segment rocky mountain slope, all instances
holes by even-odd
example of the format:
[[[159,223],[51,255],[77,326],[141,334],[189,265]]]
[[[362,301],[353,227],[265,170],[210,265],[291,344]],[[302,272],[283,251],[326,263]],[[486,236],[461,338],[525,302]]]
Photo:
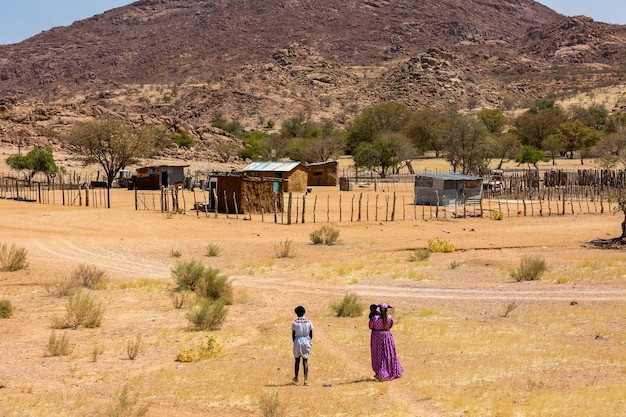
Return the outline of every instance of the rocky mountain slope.
[[[135,123],[165,124],[172,129],[185,129],[209,149],[217,139],[227,142],[235,140],[209,127],[216,115],[240,121],[247,129],[266,129],[268,120],[279,122],[299,114],[331,120],[341,128],[361,109],[384,100],[400,100],[415,108],[465,108],[469,105],[508,108],[517,107],[548,94],[570,94],[581,89],[623,83],[626,58],[626,27],[600,23],[585,17],[564,17],[532,0],[424,0],[417,2],[410,0],[238,0],[142,0],[67,26],[52,29],[18,44],[0,46],[0,140],[13,144],[16,136],[36,142],[54,142],[54,136],[66,130],[76,120],[107,112],[123,115]]]

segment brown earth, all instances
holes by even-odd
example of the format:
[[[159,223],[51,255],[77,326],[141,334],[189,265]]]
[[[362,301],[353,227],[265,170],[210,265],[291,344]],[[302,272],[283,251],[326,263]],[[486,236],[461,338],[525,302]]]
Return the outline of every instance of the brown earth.
[[[520,315],[518,326],[527,326],[522,318],[536,311],[553,311],[552,320],[575,305],[615,312],[607,322],[585,325],[612,329],[604,345],[613,352],[623,351],[626,292],[623,279],[624,252],[596,250],[588,240],[617,236],[621,219],[610,214],[594,215],[508,218],[500,222],[485,218],[333,223],[341,233],[338,245],[313,246],[308,234],[322,226],[318,223],[279,225],[257,216],[247,222],[240,217],[134,211],[131,191],[114,189],[112,209],[55,206],[0,200],[0,240],[28,249],[29,268],[16,272],[0,272],[0,299],[9,299],[14,307],[13,317],[0,321],[0,416],[65,415],[115,415],[106,409],[118,399],[123,385],[138,395],[139,403],[150,403],[148,416],[192,415],[259,416],[258,400],[274,393],[286,401],[290,415],[387,415],[392,404],[393,415],[459,415],[423,385],[425,363],[444,353],[431,352],[427,359],[428,338],[417,351],[408,344],[411,337],[407,329],[414,315],[429,320],[423,309],[434,309],[455,320],[480,326],[501,315],[506,306],[513,306]],[[189,331],[185,309],[175,309],[170,294],[173,283],[170,270],[178,261],[195,259],[220,270],[232,280],[236,295],[222,330],[207,333]],[[49,357],[46,353],[53,317],[64,316],[66,299],[53,296],[49,290],[82,263],[105,270],[111,281],[107,289],[95,292],[107,310],[101,328],[55,331],[68,334],[74,351],[68,356]],[[367,325],[364,318],[338,319],[331,314],[330,301],[339,301],[347,292],[356,292],[365,305],[383,300],[395,306],[399,355],[407,371],[402,379],[384,384],[373,381],[369,365]],[[304,304],[316,327],[311,365],[311,387],[290,387],[292,372],[289,327],[295,305]],[[181,347],[193,345],[210,333],[224,346],[224,355],[204,361],[182,364],[174,360]],[[518,264],[522,254],[543,256],[550,269],[542,281],[516,283],[507,272]],[[410,251],[426,247],[429,239],[439,236],[455,244],[455,253],[434,253],[427,262],[419,265],[407,261]],[[599,262],[603,259],[620,264],[622,277],[594,279],[580,275],[581,262]],[[567,378],[609,378],[607,383],[622,385],[624,364],[617,363],[616,374],[604,375],[604,365]],[[276,245],[291,239],[296,255],[277,259]],[[134,361],[126,356],[127,345],[140,335],[142,351]],[[576,341],[584,353],[598,345],[595,336]],[[208,243],[217,243],[223,250],[218,257],[206,257]],[[338,198],[339,190],[319,187],[312,192]],[[547,326],[542,335],[549,338],[554,330]],[[624,410],[623,400],[609,409]],[[173,249],[183,253],[180,259],[171,256]],[[606,276],[601,268],[591,274]],[[103,353],[93,355],[99,345]]]

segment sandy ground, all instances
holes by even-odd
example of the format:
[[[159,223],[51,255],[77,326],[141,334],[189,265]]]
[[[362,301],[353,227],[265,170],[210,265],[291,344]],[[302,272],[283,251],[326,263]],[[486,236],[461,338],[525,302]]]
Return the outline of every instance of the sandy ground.
[[[79,415],[113,415],[105,411],[125,383],[151,401],[149,416],[181,415],[257,416],[259,396],[273,389],[291,397],[290,415],[299,415],[296,404],[302,400],[303,415],[362,415],[356,405],[352,414],[341,408],[344,402],[370,405],[367,415],[386,415],[384,395],[403,406],[394,415],[455,416],[430,400],[407,378],[379,388],[371,379],[367,353],[367,328],[362,318],[347,324],[334,317],[328,305],[349,292],[357,293],[365,305],[383,300],[394,305],[398,315],[418,314],[426,306],[472,321],[501,312],[505,305],[515,303],[528,310],[534,305],[561,306],[573,303],[604,304],[616,309],[616,333],[624,334],[623,315],[626,292],[623,278],[594,281],[577,275],[573,280],[558,284],[560,277],[578,274],[580,263],[604,259],[624,265],[626,257],[623,251],[598,250],[587,242],[593,239],[614,237],[619,234],[621,218],[612,214],[538,217],[514,217],[499,221],[483,218],[333,223],[341,233],[337,246],[313,246],[308,235],[322,223],[283,225],[232,217],[135,211],[131,191],[113,190],[113,209],[68,207],[0,200],[0,241],[28,249],[29,267],[18,272],[0,272],[0,299],[10,299],[15,311],[11,318],[0,321],[0,416]],[[206,333],[189,331],[184,309],[175,309],[169,293],[173,284],[171,269],[177,262],[196,259],[230,276],[237,296],[222,330],[213,333],[229,352],[220,358],[192,365],[173,361],[182,345],[194,343]],[[53,317],[64,315],[66,299],[53,296],[49,289],[82,263],[103,269],[111,281],[107,290],[97,291],[107,309],[102,327],[69,331],[74,352],[66,357],[49,357],[46,352]],[[288,391],[291,374],[289,327],[295,305],[304,304],[316,326],[315,351],[318,358],[324,357],[324,369],[317,369],[310,390],[294,399]],[[508,274],[524,254],[542,256],[550,268],[542,281],[517,283]],[[436,236],[453,242],[457,251],[449,254],[434,253],[420,268],[407,261],[409,252],[424,247]],[[341,328],[364,342],[355,348],[350,341],[333,348],[337,338],[334,328]],[[126,357],[127,344],[139,334],[142,340],[142,352],[135,361]],[[295,256],[277,259],[276,246],[291,239]],[[218,257],[206,257],[208,243],[218,244],[223,250]],[[341,398],[332,399],[321,383],[332,382]],[[99,345],[104,351],[94,360],[94,352]],[[181,258],[172,257],[172,251],[181,251]],[[322,190],[338,196],[339,190]]]

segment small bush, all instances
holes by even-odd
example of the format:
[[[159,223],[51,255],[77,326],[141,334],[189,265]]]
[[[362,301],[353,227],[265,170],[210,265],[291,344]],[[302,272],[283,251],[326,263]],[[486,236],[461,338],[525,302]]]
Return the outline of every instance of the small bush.
[[[187,301],[190,294],[188,291],[181,291],[179,292],[174,292],[172,296],[172,298],[173,304],[175,309],[182,309],[185,305]]]
[[[461,266],[462,264],[460,262],[456,261],[452,261],[449,265],[449,269],[455,269]]]
[[[319,229],[311,233],[310,234],[310,239],[314,245],[323,244],[327,245],[331,245],[335,244],[338,239],[340,231],[328,225],[324,225]]]
[[[544,259],[539,256],[526,255],[522,257],[520,262],[520,266],[511,271],[511,276],[519,282],[524,281],[532,281],[540,279],[541,275],[547,270],[546,264]]]
[[[293,247],[293,242],[290,238],[276,244],[274,248],[275,252],[277,258],[289,258],[295,256],[295,253]]]
[[[84,264],[78,266],[73,272],[70,278],[70,281],[76,283],[77,285],[85,288],[98,290],[101,289],[105,289],[109,280],[104,271],[96,267]]]
[[[232,297],[233,293],[232,286],[227,276],[221,274],[219,269],[208,267],[204,271],[199,280],[197,281],[194,289],[196,294],[200,297],[212,300],[221,300],[226,304],[232,304]]]
[[[179,351],[175,360],[175,361],[180,362],[187,363],[195,361],[197,358],[196,350],[194,347],[186,346],[182,346]]]
[[[361,316],[364,309],[363,304],[359,302],[359,298],[357,294],[353,293],[349,293],[344,296],[341,302],[337,303],[331,303],[331,308],[335,313],[337,317],[356,317]]]
[[[275,394],[264,393],[261,397],[259,401],[259,406],[261,413],[261,417],[285,417],[287,414],[287,408],[286,403],[282,401],[279,397],[278,392],[273,393]]]
[[[138,334],[135,339],[131,340],[128,341],[127,346],[127,356],[130,360],[134,360],[138,355],[140,351],[141,345],[141,335]]]
[[[178,249],[171,249],[170,253],[170,257],[176,258],[180,258],[182,256],[182,252]]]
[[[8,300],[0,300],[0,319],[5,319],[11,317],[11,316],[13,312],[13,307],[10,301]]]
[[[215,301],[208,299],[201,299],[196,306],[195,306],[188,312],[187,317],[193,327],[199,330],[219,330],[224,322],[228,312],[228,309],[224,301],[220,300]]]
[[[409,255],[409,262],[420,262],[428,260],[431,254],[430,250],[426,249],[419,249],[421,250],[416,250],[412,251]]]
[[[105,415],[108,417],[142,417],[147,415],[150,406],[150,402],[140,403],[138,398],[138,394],[129,392],[128,387],[125,385],[119,394],[114,398],[109,406]]]
[[[94,345],[91,353],[93,362],[97,362],[99,356],[103,354],[104,350],[104,346],[100,343],[96,342]]]
[[[207,256],[210,257],[217,257],[222,252],[222,248],[219,244],[213,243],[209,243],[207,246]]]
[[[428,250],[431,252],[441,253],[445,253],[454,252],[455,248],[453,244],[446,240],[439,237],[434,238],[436,239],[430,239],[428,242]]]
[[[202,264],[195,260],[191,260],[186,262],[178,262],[172,269],[172,274],[177,284],[176,291],[182,291],[187,290],[194,291],[196,284],[202,276],[206,268]]]
[[[69,345],[69,337],[65,331],[62,337],[57,337],[56,332],[53,331],[50,335],[47,348],[47,352],[49,356],[65,356],[71,354],[71,349]]]
[[[5,243],[0,243],[0,260],[1,270],[5,271],[12,272],[24,269],[29,265],[26,259],[27,251],[25,248],[17,248],[14,243],[10,247]]]
[[[70,328],[75,329],[81,326],[91,328],[100,327],[104,314],[104,309],[101,302],[97,301],[87,290],[79,290],[72,293],[69,297],[66,307],[66,314],[63,319],[53,318],[53,328]]]
[[[496,210],[495,209],[492,213],[492,218],[495,220],[503,220],[504,218],[504,213],[500,211]]]

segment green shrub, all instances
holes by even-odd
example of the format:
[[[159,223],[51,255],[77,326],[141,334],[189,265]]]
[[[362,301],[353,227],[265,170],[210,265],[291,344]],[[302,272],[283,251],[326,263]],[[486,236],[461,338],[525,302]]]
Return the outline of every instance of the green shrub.
[[[178,249],[171,249],[170,253],[170,257],[176,258],[180,258],[182,256],[182,252]]]
[[[130,360],[134,360],[136,358],[140,351],[141,345],[141,336],[142,335],[138,334],[135,339],[129,340],[127,344],[127,356]]]
[[[526,255],[522,257],[520,262],[520,266],[511,271],[511,276],[519,282],[524,281],[531,281],[540,279],[541,275],[546,271],[547,267],[544,259],[539,256]]]
[[[47,350],[49,356],[65,356],[71,354],[71,349],[69,345],[69,337],[66,332],[59,338],[53,330],[50,336],[48,343]]]
[[[310,239],[314,245],[319,245],[317,244],[333,245],[337,240],[339,236],[339,230],[335,229],[328,225],[324,225],[319,229],[311,233],[310,234]]]
[[[228,309],[225,302],[221,300],[214,300],[203,298],[188,312],[187,317],[194,328],[198,330],[219,330],[224,322],[228,312]]]
[[[27,251],[25,248],[17,248],[14,243],[10,247],[5,243],[0,243],[0,260],[1,270],[5,271],[12,272],[24,269],[29,265],[26,259]]]
[[[417,262],[424,261],[428,260],[431,254],[430,250],[426,249],[418,249],[420,250],[415,250],[410,253],[409,256],[409,262]]]
[[[83,290],[77,290],[70,294],[66,308],[66,314],[63,319],[53,318],[53,328],[71,328],[75,329],[81,326],[88,328],[100,327],[104,314],[104,309],[101,302],[96,300],[89,291]]]
[[[131,393],[125,384],[120,393],[112,401],[108,407],[105,416],[110,417],[141,417],[146,416],[151,405],[150,402],[140,403],[137,393]]]
[[[195,260],[189,260],[191,261],[179,262],[172,268],[172,274],[177,284],[176,291],[182,291],[187,290],[194,291],[196,284],[204,274],[205,268],[202,264]]]
[[[10,301],[8,300],[0,300],[0,319],[10,318],[13,312],[13,307]]]
[[[502,211],[494,210],[492,213],[492,218],[495,220],[503,220],[504,218],[504,214]]]
[[[203,272],[203,273],[196,283],[194,289],[195,293],[200,297],[212,300],[221,300],[226,304],[232,304],[232,292],[233,294],[232,285],[227,276],[221,274],[219,269],[208,267]]]
[[[207,246],[207,256],[210,257],[215,257],[219,255],[222,251],[222,247],[219,244],[215,243],[209,243]]]
[[[441,253],[445,253],[454,252],[455,248],[453,244],[446,240],[439,237],[434,238],[436,239],[430,239],[428,242],[428,249],[430,252]]]
[[[334,311],[337,317],[356,317],[361,316],[364,309],[363,304],[359,302],[359,298],[357,294],[349,292],[345,295],[341,302],[337,303],[334,302],[330,304],[333,311]]]

